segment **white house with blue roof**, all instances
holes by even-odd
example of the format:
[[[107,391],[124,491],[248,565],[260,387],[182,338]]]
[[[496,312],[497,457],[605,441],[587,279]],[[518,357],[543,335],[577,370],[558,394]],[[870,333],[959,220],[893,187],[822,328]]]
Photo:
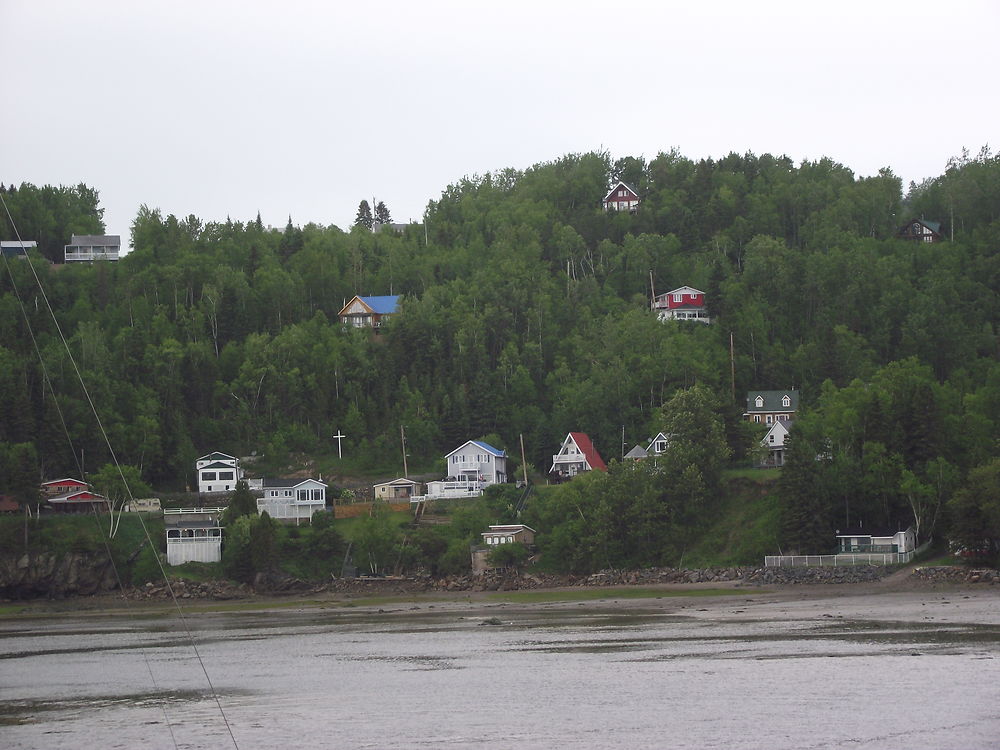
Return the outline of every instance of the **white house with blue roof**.
[[[427,482],[427,495],[411,497],[411,503],[429,499],[474,497],[481,495],[486,487],[507,481],[507,453],[481,441],[469,440],[445,456],[448,475],[444,480]]]
[[[389,316],[397,313],[400,298],[398,294],[387,296],[354,296],[342,309],[339,313],[339,318],[342,324],[358,328],[379,328]]]

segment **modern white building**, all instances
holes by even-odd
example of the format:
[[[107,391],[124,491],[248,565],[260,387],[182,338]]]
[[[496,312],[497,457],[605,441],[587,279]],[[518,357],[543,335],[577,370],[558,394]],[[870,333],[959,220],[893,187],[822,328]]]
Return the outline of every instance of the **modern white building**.
[[[230,492],[234,491],[236,482],[243,477],[243,472],[236,457],[218,452],[214,452],[205,456],[200,457],[196,462],[196,470],[198,478],[198,492],[204,494]]]

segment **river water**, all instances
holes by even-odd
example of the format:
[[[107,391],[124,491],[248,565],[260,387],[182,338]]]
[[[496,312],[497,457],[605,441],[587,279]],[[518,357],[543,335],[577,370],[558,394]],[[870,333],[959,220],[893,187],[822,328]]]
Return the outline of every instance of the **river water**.
[[[29,748],[394,748],[846,748],[1000,748],[1000,592],[874,595],[775,600],[756,595],[527,606],[431,603],[384,605],[384,611],[329,607],[186,616],[192,640],[176,615],[92,615],[0,620],[0,747],[10,750]],[[225,717],[207,685],[208,672]]]

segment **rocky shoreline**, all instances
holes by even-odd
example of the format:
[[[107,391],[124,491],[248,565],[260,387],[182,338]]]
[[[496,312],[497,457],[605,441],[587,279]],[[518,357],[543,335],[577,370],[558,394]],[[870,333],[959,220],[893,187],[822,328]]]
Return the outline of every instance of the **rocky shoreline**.
[[[158,600],[171,598],[171,590],[178,599],[235,600],[266,596],[271,597],[333,594],[382,596],[430,593],[476,592],[619,586],[651,586],[669,584],[727,584],[743,586],[761,586],[811,584],[853,584],[874,583],[898,572],[900,568],[875,566],[771,568],[747,566],[702,569],[656,568],[637,570],[605,570],[589,575],[558,575],[529,572],[501,571],[433,578],[429,576],[334,579],[320,583],[279,576],[259,576],[252,585],[223,581],[196,582],[176,580],[126,588],[124,596],[131,600]],[[61,599],[112,593],[119,588],[110,565],[92,566],[83,555],[70,554],[58,559],[53,556],[22,557],[0,562],[0,601],[25,601],[43,599]],[[1000,584],[1000,570],[959,566],[930,566],[913,568],[905,580],[919,584]]]
[[[582,587],[651,586],[666,584],[730,584],[748,586],[823,584],[829,585],[875,583],[896,572],[898,568],[874,566],[816,568],[769,568],[737,567],[702,569],[655,568],[635,571],[609,570],[585,576],[500,572],[439,578],[423,577],[396,577],[336,579],[320,584],[292,578],[278,579],[259,579],[252,585],[218,581],[204,582],[173,581],[170,586],[178,599],[240,600],[261,596],[271,597],[334,594],[365,596],[391,596],[412,594],[536,590]],[[1000,584],[1000,570],[942,567],[914,568],[906,579],[918,583],[981,584]],[[171,598],[167,583],[149,583],[144,586],[127,589],[126,596],[132,600],[159,600]]]

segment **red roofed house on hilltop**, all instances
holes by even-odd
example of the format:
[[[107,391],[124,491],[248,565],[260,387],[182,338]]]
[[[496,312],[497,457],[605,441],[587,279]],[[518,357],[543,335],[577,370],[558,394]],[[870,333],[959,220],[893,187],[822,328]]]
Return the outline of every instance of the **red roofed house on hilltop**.
[[[705,308],[705,292],[686,286],[655,296],[651,306],[660,321],[677,320],[692,320],[706,324],[710,323],[710,318]]]
[[[622,181],[618,181],[616,185],[608,192],[602,202],[603,207],[605,211],[609,211],[614,210],[635,213],[640,203],[640,200],[636,189]]]
[[[553,463],[549,473],[561,478],[573,477],[580,473],[593,470],[607,471],[606,465],[594,447],[590,439],[586,434],[579,432],[569,432],[564,440],[558,453],[553,456]]]

